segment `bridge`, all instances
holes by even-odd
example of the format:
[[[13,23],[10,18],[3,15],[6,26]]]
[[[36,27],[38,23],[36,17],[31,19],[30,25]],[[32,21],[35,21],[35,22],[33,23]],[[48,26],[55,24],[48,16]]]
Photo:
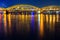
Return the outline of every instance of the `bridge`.
[[[40,14],[40,15],[42,14],[43,16],[45,16],[45,19],[47,19],[47,22],[49,20],[50,17],[52,21],[54,19],[54,22],[56,20],[58,22],[58,20],[60,20],[60,6],[51,5],[51,6],[45,6],[45,7],[42,7],[42,8],[36,7],[37,6],[27,5],[27,4],[19,4],[19,5],[15,5],[7,8],[0,8],[0,12],[1,14],[21,14],[21,15],[24,14],[24,15],[28,15],[28,14],[31,15],[31,14],[38,14],[38,15]],[[56,19],[57,19],[57,20]]]
[[[9,12],[13,13],[17,13],[15,12],[19,13],[23,13],[21,12],[26,13],[24,12],[28,13],[32,12],[32,11],[36,13],[40,13],[38,12],[45,14],[49,14],[47,13],[53,14],[58,13],[56,14],[60,14],[60,6],[50,5],[52,6],[47,6],[40,8],[35,6],[24,4],[19,4],[21,5],[16,5],[6,8],[0,8],[0,11],[4,11],[5,14],[5,11],[11,13]]]

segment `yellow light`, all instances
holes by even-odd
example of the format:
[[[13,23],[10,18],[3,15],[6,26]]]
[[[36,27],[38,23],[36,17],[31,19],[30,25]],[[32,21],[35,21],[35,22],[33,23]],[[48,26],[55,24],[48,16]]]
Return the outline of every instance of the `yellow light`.
[[[50,24],[52,21],[52,15],[50,15]]]
[[[7,23],[6,18],[6,14],[4,13],[3,17],[4,15],[4,29],[6,35],[7,33]]]
[[[44,33],[44,15],[42,14],[40,14],[40,36],[43,37]]]
[[[57,14],[57,23],[59,20],[59,14]]]
[[[36,12],[39,13],[40,13],[40,11]]]
[[[55,15],[53,15],[53,23],[55,23]]]
[[[55,27],[56,18],[54,14],[53,17],[53,24],[52,31],[54,31]]]
[[[46,22],[48,22],[48,15],[46,15]]]
[[[7,16],[8,18],[8,22],[9,34],[11,34],[11,15],[10,12]]]
[[[49,29],[50,29],[50,31],[53,31],[53,27],[52,24],[54,19],[53,19],[53,16],[52,15],[49,15],[50,20],[49,20]],[[53,20],[52,19],[53,19]]]
[[[24,14],[22,12],[22,22],[24,22]]]
[[[9,27],[11,27],[11,16],[9,12],[8,17]]]

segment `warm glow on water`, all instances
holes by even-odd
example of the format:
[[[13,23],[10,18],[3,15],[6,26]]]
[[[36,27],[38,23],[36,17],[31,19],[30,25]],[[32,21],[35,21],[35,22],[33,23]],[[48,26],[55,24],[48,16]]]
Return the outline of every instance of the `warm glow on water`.
[[[11,28],[11,14],[9,14],[7,15],[8,19],[7,17],[9,23],[8,24]]]
[[[54,24],[56,22],[56,18],[54,14],[53,16],[53,20],[52,20]]]
[[[3,17],[4,23],[4,31],[6,35],[7,32],[7,25],[6,14],[3,15],[4,19]]]
[[[52,15],[50,15],[50,24],[52,21]]]
[[[0,14],[0,30],[2,26],[1,24],[2,22],[2,18],[3,20],[3,27],[5,35],[8,35],[6,34],[11,35],[17,33],[17,34],[26,35],[24,34],[30,35],[28,34],[33,35],[39,34],[39,35],[43,40],[43,37],[47,34],[45,33],[49,34],[50,31],[50,33],[55,31],[55,22],[59,22],[58,17],[59,19],[59,15],[54,15],[44,14],[46,15],[42,14],[40,14],[36,15],[38,14],[32,15],[26,15],[28,14],[24,15],[22,12],[22,15],[18,14],[20,15],[12,14],[2,14],[4,15]],[[37,32],[37,33],[36,34],[36,32]]]
[[[3,16],[4,15],[0,14],[0,34],[2,30],[1,31],[2,27],[1,28],[2,25],[2,23],[1,25]]]
[[[44,15],[42,14],[40,14],[40,36],[43,37],[44,33]]]
[[[46,22],[48,22],[48,15],[46,15]]]
[[[52,22],[54,21],[51,21],[55,19],[52,18],[52,15],[49,15],[50,20],[49,21],[50,26],[50,30],[52,30]]]
[[[8,25],[7,23],[8,27],[9,33],[11,33],[11,14],[9,14],[7,15]]]
[[[57,16],[56,20],[57,18],[57,22],[59,22],[58,19],[59,19],[59,15],[57,13],[56,17]]]
[[[22,22],[24,22],[24,15],[22,15]]]
[[[53,25],[51,29],[52,29],[53,32],[55,29],[55,22],[58,22],[56,21],[56,17],[57,16],[53,15],[53,19],[52,22],[53,20]]]

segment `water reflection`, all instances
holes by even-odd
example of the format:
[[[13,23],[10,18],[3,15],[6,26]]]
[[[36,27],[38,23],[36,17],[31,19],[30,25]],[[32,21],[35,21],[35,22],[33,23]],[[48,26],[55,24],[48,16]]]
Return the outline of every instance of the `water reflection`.
[[[2,34],[2,22],[3,18],[2,20],[3,16],[4,15],[0,14],[0,34]]]
[[[43,37],[44,33],[44,15],[42,14],[40,14],[40,36]]]
[[[34,15],[31,15],[31,28],[32,32],[36,31],[33,29],[35,29],[34,22]]]
[[[23,14],[23,11],[22,14],[20,14],[18,13],[18,14],[14,14],[15,13],[11,14],[9,13],[9,14],[0,14],[0,33],[4,33],[5,36],[8,36],[9,35],[9,36],[13,36],[14,37],[14,35],[16,36],[16,35],[19,35],[21,37],[21,34],[23,36],[24,35],[24,36],[27,36],[28,38],[34,39],[38,37],[37,35],[39,35],[41,37],[41,39],[46,39],[47,40],[47,39],[49,40],[50,39],[53,38],[54,39],[55,25],[56,25],[56,22],[59,22],[59,19],[58,18],[59,18],[59,15],[57,14],[56,16],[55,14],[51,15],[51,14],[43,14],[42,12],[41,14],[33,14],[32,12],[31,15],[29,15],[27,14],[27,11],[25,15]],[[33,36],[31,37],[31,36]],[[34,37],[36,37],[34,38]],[[48,38],[50,38],[48,39]]]
[[[7,33],[7,18],[5,13],[3,16],[3,21],[4,19],[3,23],[4,21],[4,28],[3,28],[6,35]]]

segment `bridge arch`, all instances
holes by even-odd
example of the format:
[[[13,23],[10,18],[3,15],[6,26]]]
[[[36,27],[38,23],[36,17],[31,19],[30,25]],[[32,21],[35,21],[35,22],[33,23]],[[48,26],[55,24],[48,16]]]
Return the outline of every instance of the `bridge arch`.
[[[41,9],[35,6],[24,4],[19,4],[17,5],[12,6],[6,9],[9,10],[20,10],[24,11],[25,10],[27,11],[30,10],[28,11],[33,10],[39,10]]]
[[[50,5],[52,6],[47,6],[41,8],[44,10],[60,10],[60,6]]]

